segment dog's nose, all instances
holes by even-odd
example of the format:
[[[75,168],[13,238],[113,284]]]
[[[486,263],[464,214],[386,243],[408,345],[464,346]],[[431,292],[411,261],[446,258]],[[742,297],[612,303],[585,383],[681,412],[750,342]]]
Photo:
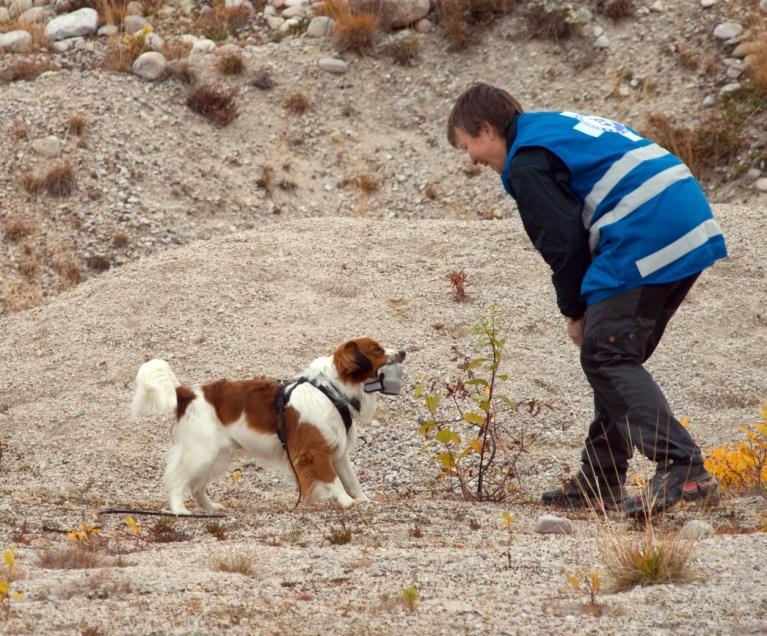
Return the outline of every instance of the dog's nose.
[[[404,360],[407,354],[403,351],[398,351],[394,357],[394,361],[399,362],[405,361]]]

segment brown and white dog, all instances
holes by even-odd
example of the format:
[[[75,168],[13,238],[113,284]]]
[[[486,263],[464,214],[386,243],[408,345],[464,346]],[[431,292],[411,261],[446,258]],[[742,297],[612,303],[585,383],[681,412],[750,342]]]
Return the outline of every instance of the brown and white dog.
[[[376,393],[364,391],[379,379],[382,367],[402,362],[406,356],[403,351],[385,350],[371,338],[357,338],[340,345],[332,355],[315,359],[296,382],[285,387],[275,380],[261,377],[247,380],[231,381],[224,379],[193,387],[181,385],[166,361],[152,358],[138,370],[131,414],[137,417],[175,413],[177,421],[173,428],[164,479],[171,512],[178,514],[189,514],[183,500],[188,489],[198,505],[208,512],[222,511],[223,505],[211,501],[206,492],[207,483],[225,473],[233,452],[242,449],[263,464],[296,474],[303,501],[334,500],[343,507],[368,500],[360,485],[349,456],[357,438],[357,427],[373,420],[377,398]]]

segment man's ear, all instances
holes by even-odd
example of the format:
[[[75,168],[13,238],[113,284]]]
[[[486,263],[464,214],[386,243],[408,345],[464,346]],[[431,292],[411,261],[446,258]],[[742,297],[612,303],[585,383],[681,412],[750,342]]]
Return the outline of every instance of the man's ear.
[[[497,138],[497,132],[494,126],[484,120],[480,125],[479,132],[481,134],[486,134],[491,140]]]

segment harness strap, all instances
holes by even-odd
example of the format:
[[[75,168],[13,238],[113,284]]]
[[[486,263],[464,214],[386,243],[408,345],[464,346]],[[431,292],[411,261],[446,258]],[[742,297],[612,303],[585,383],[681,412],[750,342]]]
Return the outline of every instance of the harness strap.
[[[349,407],[350,405],[359,412],[361,407],[359,400],[355,398],[348,400],[339,396],[326,387],[309,378],[303,376],[298,378],[291,388],[286,391],[280,391],[280,393],[284,393],[280,407],[284,409],[284,405],[288,403],[293,390],[299,385],[303,383],[308,383],[323,393],[331,402],[336,408],[340,415],[345,426],[347,433],[352,425],[352,417]],[[284,447],[285,443],[283,440],[284,432],[283,430],[280,439]]]

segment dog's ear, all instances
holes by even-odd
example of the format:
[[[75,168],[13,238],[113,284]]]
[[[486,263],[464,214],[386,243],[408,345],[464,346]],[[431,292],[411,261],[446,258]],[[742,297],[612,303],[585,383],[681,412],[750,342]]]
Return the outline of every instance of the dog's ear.
[[[373,365],[371,361],[360,349],[357,343],[353,341],[349,341],[337,349],[334,355],[334,360],[338,373],[343,378],[354,379],[358,379],[373,371]]]

